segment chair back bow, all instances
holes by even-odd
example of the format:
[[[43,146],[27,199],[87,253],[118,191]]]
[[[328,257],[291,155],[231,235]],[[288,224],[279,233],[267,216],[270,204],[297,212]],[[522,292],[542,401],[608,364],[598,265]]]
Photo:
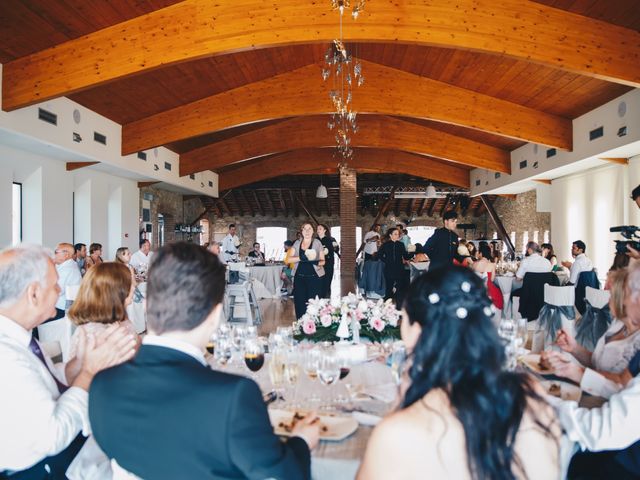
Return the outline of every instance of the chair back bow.
[[[561,306],[555,305],[545,302],[539,314],[539,328],[545,331],[546,337],[552,341],[555,341],[556,333],[563,325],[562,320],[564,316],[568,320],[575,320],[575,310],[573,305],[563,305]]]
[[[590,351],[593,351],[598,340],[607,330],[612,320],[609,304],[599,309],[593,306],[588,300],[585,300],[585,312],[579,321],[576,326],[576,341]]]

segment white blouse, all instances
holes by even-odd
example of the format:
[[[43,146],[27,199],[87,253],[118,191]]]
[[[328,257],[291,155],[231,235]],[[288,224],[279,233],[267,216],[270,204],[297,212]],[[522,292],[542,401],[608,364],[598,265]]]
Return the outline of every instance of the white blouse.
[[[622,329],[624,324],[619,320],[614,320],[605,333],[598,341],[592,355],[592,363],[595,369],[616,373],[620,373],[628,367],[629,362],[635,354],[640,348],[640,330],[637,331],[625,338],[618,340],[606,343],[606,339],[616,334]]]

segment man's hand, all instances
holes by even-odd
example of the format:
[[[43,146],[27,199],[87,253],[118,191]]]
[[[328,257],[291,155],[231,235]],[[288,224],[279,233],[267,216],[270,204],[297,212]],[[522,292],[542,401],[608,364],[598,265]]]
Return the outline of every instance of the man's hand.
[[[569,261],[565,261],[561,262],[561,265],[566,268],[570,269],[572,265],[573,264]]]
[[[581,382],[585,369],[580,365],[572,361],[559,352],[552,352],[546,352],[546,357],[552,368],[557,376],[569,379],[579,384]]]
[[[564,351],[568,353],[572,353],[576,348],[578,344],[574,337],[571,336],[566,330],[562,328],[557,332],[556,337],[556,345]]]
[[[296,423],[291,432],[292,436],[297,436],[305,440],[310,450],[312,450],[319,444],[320,430],[320,421],[317,415],[313,412],[312,412]]]

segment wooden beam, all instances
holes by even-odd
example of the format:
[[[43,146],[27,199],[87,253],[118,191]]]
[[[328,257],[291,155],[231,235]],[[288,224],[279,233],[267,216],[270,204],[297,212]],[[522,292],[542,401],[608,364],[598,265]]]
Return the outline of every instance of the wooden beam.
[[[443,206],[440,212],[440,216],[442,217],[443,215],[447,210],[447,208],[451,200],[451,195],[447,195],[443,204]]]
[[[380,220],[394,201],[394,195],[397,187],[393,186],[390,192],[389,198],[382,204],[381,204],[375,217],[370,227],[367,231],[371,231],[374,225],[376,225]],[[364,242],[362,242],[358,249],[356,253],[356,259],[360,254],[364,247]]]
[[[611,163],[623,165],[628,165],[629,163],[629,159],[627,158],[615,158],[603,157],[599,157],[600,160],[603,160]]]
[[[429,217],[433,217],[435,211],[435,207],[438,199],[437,198],[433,198],[432,201],[431,206],[430,204],[428,215]]]
[[[429,156],[475,168],[484,168],[495,171],[510,173],[510,155],[508,151],[393,117],[379,116],[359,116],[359,131],[351,139],[353,147],[374,148],[403,151]],[[183,176],[206,170],[218,170],[222,167],[247,160],[290,150],[323,147],[332,147],[335,143],[335,134],[326,127],[327,118],[323,116],[312,116],[292,119],[190,151],[180,156],[180,175]]]
[[[72,171],[90,166],[100,163],[101,162],[67,162],[66,165],[66,171]],[[154,182],[152,183],[156,183],[158,182]]]
[[[515,194],[498,194],[497,196],[512,200],[515,200],[517,197],[517,195]]]
[[[336,36],[336,15],[331,13],[324,2],[304,2],[289,0],[267,3],[262,0],[235,1],[186,0],[178,3],[17,59],[4,65],[3,109],[12,110],[158,68],[205,57],[273,46],[308,43],[330,43]],[[521,59],[613,82],[640,87],[640,32],[529,1],[507,0],[478,4],[477,0],[414,2],[407,0],[385,0],[368,9],[355,21],[345,15],[344,41],[348,42],[409,43],[477,51]]]
[[[543,184],[550,185],[552,184],[552,180],[550,179],[536,179],[533,181]]]
[[[411,199],[408,203],[407,210],[406,212],[407,216],[410,216],[414,210],[415,209],[415,205],[417,201],[417,199],[413,198],[415,199]]]
[[[292,189],[288,189],[289,196],[292,207],[292,209],[294,217],[298,217],[299,215],[298,204],[294,197]]]
[[[247,198],[244,191],[242,190],[240,190],[238,191],[243,201],[246,203],[250,213],[252,217],[255,217],[255,212],[250,202]]]
[[[139,188],[143,188],[155,185],[156,184],[161,183],[158,181],[149,181],[147,182],[137,182],[138,189]]]
[[[300,204],[307,215],[309,217],[314,221],[317,226],[320,223],[307,206],[301,197],[296,194],[294,194],[296,198]],[[302,194],[306,196],[305,192],[303,190]]]
[[[282,194],[282,190],[277,190],[278,199],[284,216],[288,217],[289,215],[288,208],[287,210],[286,205]]]
[[[421,205],[417,213],[419,217],[423,215],[425,208],[427,204],[428,200],[427,198],[424,198],[421,203]]]
[[[506,245],[509,252],[515,259],[515,248],[509,236],[496,211],[490,201],[487,195],[481,195],[482,204],[486,209],[496,229],[498,236],[503,242]]]
[[[264,208],[262,204],[259,200],[257,194],[257,193],[254,189],[252,192],[253,198],[257,206],[259,212],[261,216],[265,216],[265,213]]]
[[[394,173],[402,173],[467,188],[469,187],[469,171],[454,164],[443,162],[427,157],[402,152],[371,149],[362,149],[356,151],[354,158],[349,162],[350,166],[359,171]],[[320,167],[336,168],[336,164],[333,154],[334,148],[314,149],[295,150],[257,160],[248,165],[239,164],[220,173],[218,178],[220,190],[225,190],[286,174],[294,174],[316,169]]]
[[[362,61],[367,80],[354,99],[354,111],[365,113],[430,119],[486,131],[495,134],[563,149],[572,149],[572,124],[570,120],[499,99],[371,62]],[[330,83],[323,83],[319,75],[320,66],[314,64],[174,108],[123,126],[122,133],[122,151],[124,155],[172,142],[240,125],[264,121],[270,119],[330,113],[334,110],[329,98]],[[318,93],[309,96],[310,91]]]

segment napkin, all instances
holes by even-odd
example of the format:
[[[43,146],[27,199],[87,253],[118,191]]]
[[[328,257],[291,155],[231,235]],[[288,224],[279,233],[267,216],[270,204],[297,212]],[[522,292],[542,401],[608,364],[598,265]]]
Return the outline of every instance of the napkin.
[[[387,403],[391,403],[396,399],[398,392],[397,386],[391,382],[386,384],[365,386],[357,391],[356,396],[360,398],[378,400]]]
[[[375,426],[383,419],[379,416],[375,415],[358,411],[354,411],[352,414],[353,417],[359,424],[367,426]]]

